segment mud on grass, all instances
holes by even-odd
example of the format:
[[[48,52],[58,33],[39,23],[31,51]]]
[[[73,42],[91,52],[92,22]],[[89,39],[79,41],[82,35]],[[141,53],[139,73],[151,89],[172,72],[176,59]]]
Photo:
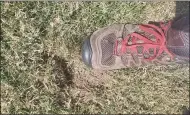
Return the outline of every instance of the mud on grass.
[[[176,2],[1,2],[1,25],[2,29],[1,54],[1,113],[169,113],[167,114],[176,113],[181,114],[184,109],[189,107],[189,69],[188,65],[164,66],[133,68],[129,68],[121,70],[107,71],[97,71],[87,68],[82,62],[80,54],[81,46],[82,41],[94,31],[102,27],[116,23],[146,23],[149,21],[156,21],[172,19],[175,15]]]

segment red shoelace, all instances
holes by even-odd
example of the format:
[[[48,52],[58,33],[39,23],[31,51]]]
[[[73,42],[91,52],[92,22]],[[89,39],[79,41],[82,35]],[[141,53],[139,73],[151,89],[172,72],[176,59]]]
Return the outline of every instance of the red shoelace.
[[[143,49],[142,53],[149,52],[149,48],[154,49],[153,52],[153,56],[149,56],[149,57],[144,59],[148,60],[152,60],[156,58],[164,52],[165,52],[173,59],[174,56],[173,55],[167,48],[166,45],[166,39],[165,35],[171,23],[170,21],[166,26],[163,22],[160,22],[160,29],[159,27],[152,24],[140,25],[139,24],[139,28],[143,31],[155,36],[155,41],[153,41],[144,36],[139,34],[140,33],[135,33],[135,32],[128,35],[122,40],[121,45],[121,50],[120,55],[125,54],[127,49],[132,53],[136,53],[137,55],[137,47],[142,46],[143,48]],[[116,44],[114,51],[115,54],[118,55],[117,49],[118,47],[118,41],[117,39]],[[137,39],[138,40],[144,41],[141,43],[137,43]],[[131,37],[131,44],[128,44],[128,42]],[[158,52],[155,51],[158,50]]]

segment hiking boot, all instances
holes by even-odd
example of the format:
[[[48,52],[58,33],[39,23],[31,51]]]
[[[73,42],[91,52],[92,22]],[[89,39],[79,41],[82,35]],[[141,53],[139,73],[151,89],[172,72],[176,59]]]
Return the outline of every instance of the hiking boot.
[[[106,27],[100,29],[96,31],[91,35],[90,39],[86,39],[83,44],[82,49],[82,57],[83,61],[86,65],[95,69],[107,70],[124,68],[137,66],[152,65],[168,64],[183,63],[187,63],[189,60],[189,17],[184,17],[174,22],[170,21],[166,23],[161,22],[158,24],[144,24],[140,25],[124,24],[116,24]]]

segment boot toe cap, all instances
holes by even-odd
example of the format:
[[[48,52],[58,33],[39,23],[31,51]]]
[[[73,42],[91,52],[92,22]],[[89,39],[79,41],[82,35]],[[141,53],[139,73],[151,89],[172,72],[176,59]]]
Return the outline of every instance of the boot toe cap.
[[[92,54],[92,50],[90,42],[90,39],[86,39],[83,43],[82,48],[82,59],[86,66],[87,64],[88,67],[92,67],[92,61],[91,63]]]

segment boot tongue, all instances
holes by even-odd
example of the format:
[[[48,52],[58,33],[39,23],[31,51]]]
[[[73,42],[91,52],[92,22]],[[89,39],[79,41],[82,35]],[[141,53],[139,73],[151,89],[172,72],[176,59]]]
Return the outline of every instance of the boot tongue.
[[[175,48],[180,47],[184,47],[185,45],[185,44],[182,37],[181,38],[181,34],[184,35],[185,35],[185,33],[181,31],[174,29],[170,29],[168,32],[168,38],[170,39],[167,39],[167,46],[170,47],[177,47]]]
[[[189,22],[189,15],[188,17],[184,17],[180,19],[175,22],[174,21],[170,29],[168,30],[167,35],[167,45],[168,49],[176,55],[183,57],[185,57],[189,58],[189,25],[190,27]]]
[[[123,38],[117,38],[117,45],[115,42],[114,46],[115,44],[114,48],[115,46],[115,54],[118,55],[122,55],[121,49],[122,51],[121,47],[122,49],[122,42]]]

